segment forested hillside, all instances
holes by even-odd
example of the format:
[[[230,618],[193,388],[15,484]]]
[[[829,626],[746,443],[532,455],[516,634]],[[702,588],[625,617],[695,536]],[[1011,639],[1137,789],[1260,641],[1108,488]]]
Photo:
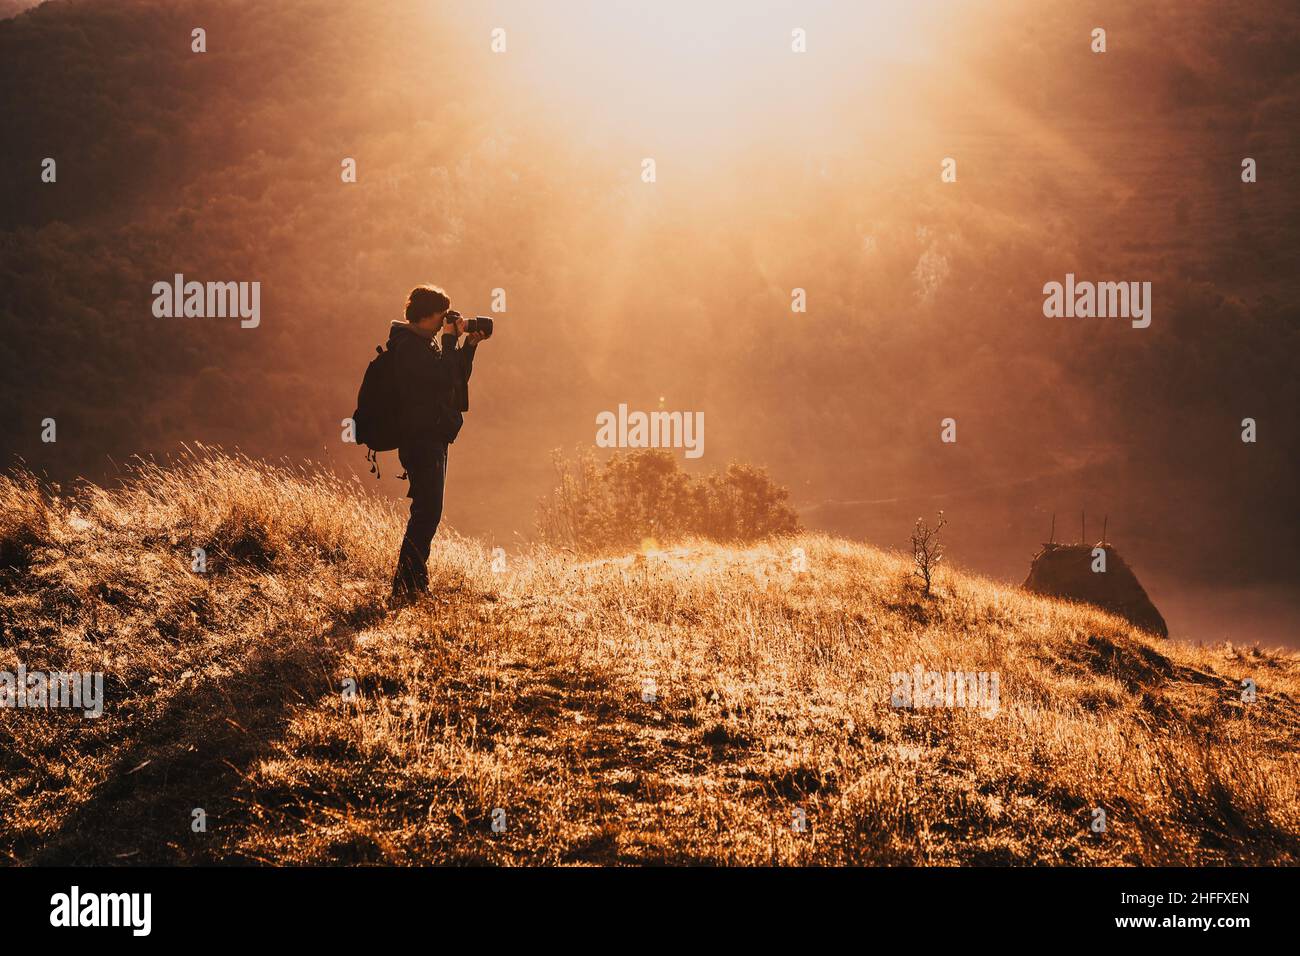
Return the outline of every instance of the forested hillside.
[[[1098,5],[1086,15],[1054,5],[967,6],[962,15],[992,21],[996,42],[941,51],[964,82],[913,65],[870,104],[854,104],[855,86],[717,143],[681,134],[683,116],[663,115],[638,136],[610,130],[603,115],[557,97],[535,68],[542,37],[516,27],[511,57],[493,57],[487,32],[521,8],[397,3],[379,18],[368,5],[306,0],[199,2],[56,0],[0,23],[0,328],[0,449],[57,479],[112,475],[116,462],[197,439],[266,455],[360,464],[360,452],[339,440],[365,362],[414,283],[440,281],[467,312],[486,312],[493,288],[506,289],[509,307],[476,369],[470,421],[451,459],[450,519],[471,531],[527,534],[535,499],[547,489],[549,449],[591,442],[595,414],[620,403],[706,410],[710,458],[755,461],[791,488],[808,524],[895,542],[933,497],[975,488],[952,534],[962,560],[1001,571],[1027,559],[1055,509],[1110,514],[1139,558],[1199,581],[1292,579],[1297,570],[1297,311],[1293,256],[1300,234],[1295,141],[1299,108],[1297,11],[1285,3]],[[1071,272],[1089,278],[1151,281],[1156,291],[1152,327],[1044,319],[1041,285]],[[262,282],[262,324],[153,317],[151,286],[178,273],[194,279]],[[1111,52],[1093,58],[1079,39],[1097,19],[1110,27]],[[841,68],[852,67],[852,36],[825,40]],[[656,156],[661,174],[653,190],[638,179],[642,157]],[[940,188],[939,158],[958,157],[958,183]],[[960,442],[939,445],[938,422],[958,418]],[[1241,157],[1258,159],[1259,183],[1240,183]],[[1240,420],[1256,417],[1261,441],[1242,445]],[[808,314],[790,314],[793,288],[807,290]],[[340,181],[343,158],[357,159],[358,182]],[[207,53],[190,52],[193,28],[206,29]],[[44,418],[57,419],[57,443],[40,441]],[[45,157],[57,160],[57,183],[40,181]],[[902,501],[897,510],[862,510],[861,502]],[[797,91],[799,76],[772,75]]]

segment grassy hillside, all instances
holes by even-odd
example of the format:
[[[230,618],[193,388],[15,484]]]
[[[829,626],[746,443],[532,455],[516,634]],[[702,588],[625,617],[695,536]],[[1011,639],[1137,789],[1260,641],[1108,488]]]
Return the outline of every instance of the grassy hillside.
[[[0,710],[0,859],[15,863],[318,863],[1139,864],[1296,863],[1300,858],[1300,800],[1294,755],[1300,724],[1300,658],[1249,649],[1196,649],[1143,636],[1115,618],[954,571],[941,573],[934,599],[921,598],[908,582],[906,560],[862,545],[810,534],[737,551],[702,542],[648,555],[589,560],[561,551],[510,553],[500,573],[480,543],[440,533],[431,569],[438,596],[396,612],[382,601],[402,518],[396,508],[339,479],[203,452],[167,471],[148,468],[119,490],[51,491],[18,474],[0,482],[0,670],[103,670],[107,703],[98,720],[65,711]],[[890,674],[917,666],[1000,674],[998,713],[892,708]],[[191,548],[207,549],[208,573],[191,571]],[[1243,704],[1238,682],[1255,679],[1259,700]],[[1106,833],[1089,831],[1095,806],[1107,811]],[[808,571],[791,571],[792,548],[805,549]],[[207,812],[207,832],[193,832],[194,808]],[[506,832],[492,832],[493,809],[505,810]],[[791,827],[795,807],[806,814],[806,832]]]

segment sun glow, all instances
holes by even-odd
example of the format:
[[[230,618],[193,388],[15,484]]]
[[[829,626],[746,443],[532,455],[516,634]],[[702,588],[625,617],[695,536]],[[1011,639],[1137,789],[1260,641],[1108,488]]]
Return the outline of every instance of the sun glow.
[[[874,97],[899,82],[899,71],[923,63],[934,54],[937,13],[955,3],[878,2],[858,3],[780,3],[769,0],[659,0],[653,3],[567,0],[561,3],[500,5],[475,13],[476,29],[493,18],[506,32],[508,65],[530,91],[545,121],[567,127],[571,134],[602,139],[620,138],[653,145],[693,143],[710,148],[741,145],[750,134],[763,131],[826,132],[837,103],[849,92],[855,109],[870,108]]]

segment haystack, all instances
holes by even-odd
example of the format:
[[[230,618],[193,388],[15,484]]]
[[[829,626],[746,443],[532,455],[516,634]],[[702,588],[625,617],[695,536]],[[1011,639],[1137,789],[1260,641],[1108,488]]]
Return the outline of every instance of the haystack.
[[[1038,594],[1093,604],[1125,619],[1138,627],[1163,637],[1168,637],[1168,628],[1162,616],[1152,602],[1131,568],[1111,545],[1104,545],[1106,555],[1106,571],[1093,572],[1093,549],[1103,545],[1063,544],[1046,544],[1033,560],[1029,574],[1023,587]]]

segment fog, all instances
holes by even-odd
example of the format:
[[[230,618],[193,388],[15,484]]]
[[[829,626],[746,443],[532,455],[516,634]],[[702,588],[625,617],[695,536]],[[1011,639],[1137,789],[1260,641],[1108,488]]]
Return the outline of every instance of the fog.
[[[1099,539],[1102,521],[1179,638],[1300,645],[1296,635],[1296,224],[1297,12],[1279,4],[1108,4],[910,5],[665,4],[396,4],[388,14],[302,1],[273,7],[235,2],[204,13],[210,52],[191,54],[188,5],[54,3],[0,24],[0,55],[14,131],[4,147],[3,361],[6,452],[56,480],[111,480],[131,454],[169,455],[184,442],[212,442],[271,458],[324,460],[374,492],[401,499],[395,455],[381,456],[381,481],[367,474],[362,451],[339,440],[366,363],[415,283],[441,283],[462,312],[488,314],[497,288],[507,303],[476,362],[466,427],[450,453],[446,517],[452,528],[507,546],[530,538],[535,501],[549,489],[551,449],[593,445],[599,413],[628,407],[704,413],[707,451],[688,470],[752,461],[787,486],[806,526],[901,549],[917,516],[945,510],[950,563],[1018,584],[1056,516],[1056,540]],[[152,316],[150,287],[178,272],[199,280],[261,282],[261,323]],[[1079,280],[1151,282],[1151,326],[1137,329],[1125,318],[1046,318],[1044,284]],[[67,80],[57,74],[74,36],[100,54]],[[35,178],[44,156],[59,157],[58,191]],[[38,421],[58,418],[59,443],[40,443]],[[1106,25],[1108,52],[1091,52],[1090,30]],[[1259,182],[1241,182],[1244,156],[1258,161]],[[357,160],[357,183],[339,180],[343,157]],[[1257,442],[1240,440],[1245,417],[1257,420]],[[806,30],[807,53],[791,51],[794,27]]]

